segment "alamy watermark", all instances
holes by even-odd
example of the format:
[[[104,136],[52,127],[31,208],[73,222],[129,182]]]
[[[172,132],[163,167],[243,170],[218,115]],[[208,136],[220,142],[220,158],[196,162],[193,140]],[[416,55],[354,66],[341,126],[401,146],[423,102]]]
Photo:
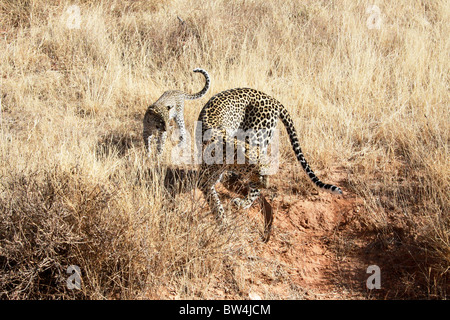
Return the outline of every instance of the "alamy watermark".
[[[68,29],[80,29],[81,25],[81,11],[79,6],[75,5],[72,5],[67,8],[65,12],[61,18],[65,24]]]
[[[204,163],[209,164],[259,164],[266,169],[263,174],[268,175],[274,174],[278,171],[279,165],[279,138],[280,134],[278,129],[242,130],[243,129],[221,131],[213,129],[202,131],[202,121],[197,121],[195,125],[195,139],[192,149],[192,139],[190,134],[186,131],[186,140],[177,144],[171,151],[171,160],[172,164],[200,164]],[[177,141],[180,132],[177,128],[171,135],[172,141]]]
[[[381,271],[379,266],[375,265],[371,265],[367,268],[366,273],[373,274],[367,279],[366,283],[366,287],[370,290],[377,289],[381,289]]]
[[[366,9],[366,14],[370,14],[366,21],[366,24],[368,29],[380,29],[382,25],[381,11],[379,7],[376,5],[369,5]]]
[[[75,265],[71,265],[66,269],[67,274],[70,274],[66,281],[67,287],[70,290],[76,289],[79,290],[81,289],[81,271],[79,266]]]

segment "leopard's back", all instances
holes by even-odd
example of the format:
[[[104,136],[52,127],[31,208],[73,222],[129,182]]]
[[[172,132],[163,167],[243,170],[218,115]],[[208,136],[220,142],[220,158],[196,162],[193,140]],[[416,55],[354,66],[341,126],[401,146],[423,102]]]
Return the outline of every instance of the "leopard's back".
[[[276,100],[264,93],[251,88],[234,88],[218,93],[209,100],[200,113],[198,120],[202,122],[204,128],[220,128],[228,130],[244,129],[242,130],[270,128],[274,127],[279,117],[280,108],[281,104]]]

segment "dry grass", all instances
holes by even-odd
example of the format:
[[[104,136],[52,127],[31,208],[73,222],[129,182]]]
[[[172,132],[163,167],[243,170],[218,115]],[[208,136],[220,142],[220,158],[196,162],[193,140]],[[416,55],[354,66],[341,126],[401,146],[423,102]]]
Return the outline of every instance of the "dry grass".
[[[0,3],[0,214],[0,298],[165,298],[169,295],[185,298],[215,298],[210,293],[218,274],[233,274],[231,286],[238,297],[245,297],[246,285],[238,276],[260,266],[254,263],[237,262],[236,257],[254,254],[254,245],[259,239],[248,216],[240,217],[231,228],[221,230],[192,191],[179,193],[164,187],[164,177],[145,156],[141,139],[141,121],[147,105],[169,88],[196,92],[201,88],[203,79],[191,71],[196,67],[206,68],[213,79],[209,96],[225,89],[242,86],[256,88],[274,96],[287,107],[294,119],[307,159],[324,180],[337,166],[348,173],[345,188],[364,199],[366,210],[359,218],[364,228],[384,238],[399,237],[408,247],[415,264],[403,274],[414,283],[427,283],[421,292],[405,290],[408,297],[446,298],[448,293],[450,257],[449,222],[449,101],[450,3],[443,0],[399,1],[394,4],[375,1],[381,10],[383,22],[379,30],[366,28],[366,1],[307,1],[300,4],[281,1],[74,1],[5,0]],[[83,291],[69,291],[65,285],[67,265],[79,265],[82,271]],[[67,29],[66,24],[67,8],[74,3],[80,6],[81,29]],[[186,123],[190,131],[206,99],[186,104]],[[296,163],[286,137],[282,135],[282,163],[286,166]],[[295,174],[290,178],[313,190],[299,166],[295,164]],[[187,191],[196,184],[195,174],[183,180]]]

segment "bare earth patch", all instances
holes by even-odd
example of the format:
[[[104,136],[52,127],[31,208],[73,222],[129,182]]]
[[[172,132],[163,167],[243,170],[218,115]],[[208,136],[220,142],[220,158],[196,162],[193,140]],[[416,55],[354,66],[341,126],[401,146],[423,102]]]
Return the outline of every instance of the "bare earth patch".
[[[254,251],[250,254],[243,252],[239,257],[240,261],[231,261],[228,272],[213,276],[205,292],[198,292],[198,299],[250,299],[256,297],[264,299],[358,299],[383,298],[398,292],[396,284],[387,273],[386,260],[381,253],[371,232],[366,232],[358,219],[364,209],[363,200],[344,189],[344,197],[338,197],[325,193],[316,194],[307,197],[293,194],[284,194],[280,191],[289,188],[275,178],[270,190],[278,189],[277,195],[267,200],[272,206],[274,217],[270,240],[266,243],[257,238],[253,239]],[[371,274],[366,273],[368,266],[374,264],[381,267],[382,289],[367,290],[366,283]],[[259,200],[249,210],[236,213],[249,216],[262,236],[263,224],[262,206]],[[161,288],[160,296],[151,298],[174,299],[181,298],[176,288]],[[236,190],[229,191],[223,187],[218,188],[223,198],[228,198],[228,202],[239,194],[232,191],[239,191],[241,186],[232,185]],[[204,201],[201,192],[195,189],[195,201]],[[333,180],[339,185],[341,175],[337,171],[333,176]],[[266,195],[272,191],[266,190]]]

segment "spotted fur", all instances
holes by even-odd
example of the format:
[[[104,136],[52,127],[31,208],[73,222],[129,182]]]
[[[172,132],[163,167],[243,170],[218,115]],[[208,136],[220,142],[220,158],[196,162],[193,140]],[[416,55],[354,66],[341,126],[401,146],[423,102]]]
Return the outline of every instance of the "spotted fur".
[[[158,157],[163,152],[168,130],[169,130],[169,120],[174,119],[180,131],[180,141],[182,146],[186,144],[187,138],[184,117],[184,100],[189,100],[198,99],[204,96],[210,87],[210,78],[208,74],[204,69],[197,68],[192,71],[195,72],[200,72],[205,78],[205,86],[201,91],[195,94],[188,94],[184,92],[176,90],[165,91],[160,98],[156,102],[149,106],[145,114],[143,122],[143,137],[145,146],[150,157],[151,153],[152,140],[156,140]]]
[[[303,155],[292,119],[283,105],[273,98],[262,92],[248,88],[238,88],[224,91],[214,96],[206,103],[197,120],[202,122],[202,135],[211,130],[215,138],[203,142],[203,151],[218,139],[223,139],[224,143],[233,143],[230,138],[237,130],[251,131],[257,134],[262,131],[266,132],[262,142],[257,146],[250,147],[249,142],[253,137],[250,136],[248,141],[234,141],[237,148],[245,148],[245,164],[226,164],[225,160],[220,164],[211,164],[203,163],[200,170],[202,179],[201,187],[207,198],[210,208],[217,216],[223,218],[224,212],[221,202],[215,189],[215,185],[221,180],[223,173],[230,170],[236,174],[247,177],[249,181],[249,192],[245,199],[234,199],[235,204],[244,208],[249,208],[260,194],[260,189],[267,187],[267,177],[264,173],[267,165],[260,161],[260,155],[266,152],[272,138],[279,118],[282,121],[287,131],[292,147],[297,158],[305,172],[314,184],[320,189],[336,194],[342,194],[342,190],[338,186],[322,183],[312,170]]]

